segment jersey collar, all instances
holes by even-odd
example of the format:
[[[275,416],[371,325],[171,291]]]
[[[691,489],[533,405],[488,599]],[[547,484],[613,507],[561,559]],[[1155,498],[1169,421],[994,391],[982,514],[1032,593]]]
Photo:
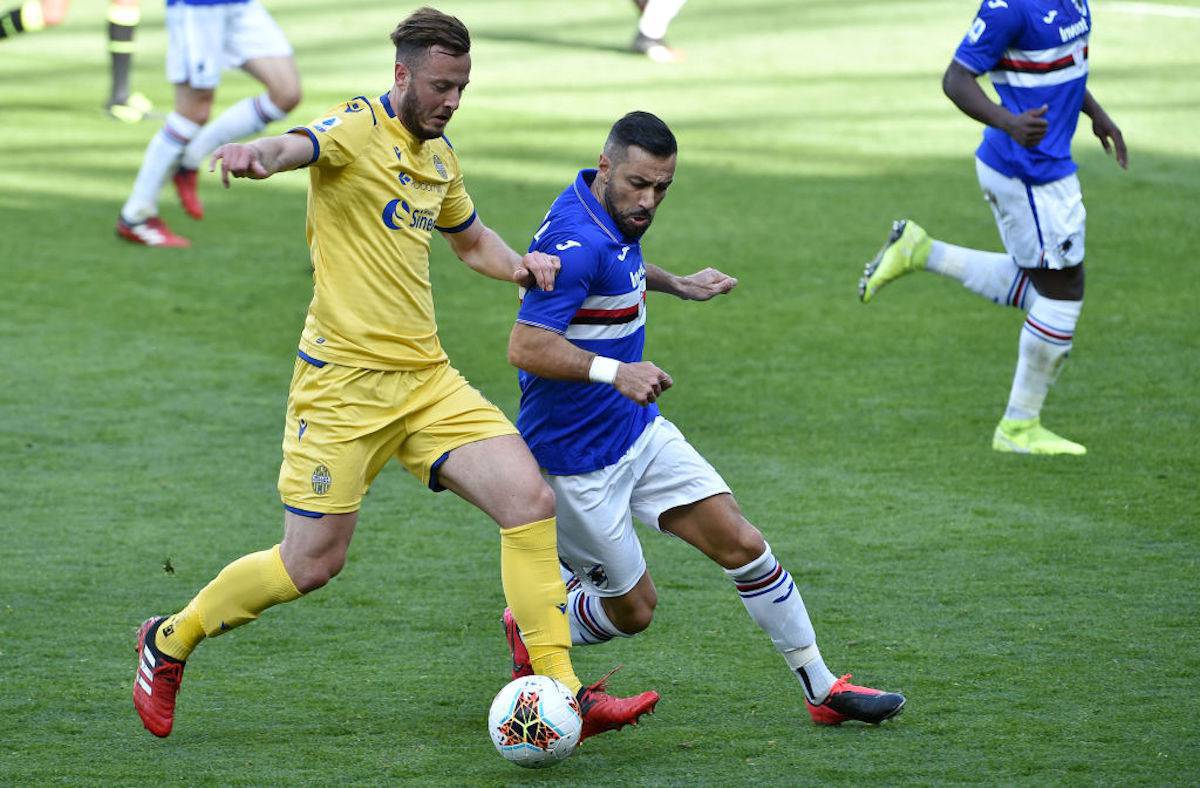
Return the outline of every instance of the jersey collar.
[[[623,239],[623,235],[608,212],[596,199],[591,191],[591,186],[597,174],[597,170],[593,168],[580,170],[573,186],[573,191],[585,211],[591,218],[606,234],[614,243],[623,244],[628,243]]]

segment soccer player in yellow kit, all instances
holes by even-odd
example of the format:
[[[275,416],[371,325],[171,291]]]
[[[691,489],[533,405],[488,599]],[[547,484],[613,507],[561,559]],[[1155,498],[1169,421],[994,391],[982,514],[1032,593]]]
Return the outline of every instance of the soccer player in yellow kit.
[[[258,179],[307,165],[311,174],[306,228],[314,269],[314,293],[302,335],[289,395],[279,487],[285,510],[283,542],[230,563],[176,615],[148,619],[138,632],[134,704],[146,728],[159,737],[170,734],[184,662],[199,642],[257,618],[264,609],[320,588],[340,571],[356,525],[362,494],[392,456],[434,490],[449,489],[481,509],[500,525],[502,582],[507,602],[517,617],[536,672],[552,676],[578,693],[586,737],[630,723],[655,706],[657,692],[619,699],[604,692],[604,679],[584,688],[571,667],[565,590],[557,562],[554,496],[512,423],[451,367],[438,339],[428,272],[430,236],[436,228],[467,265],[488,277],[551,290],[560,261],[538,252],[521,257],[482,223],[464,186],[457,156],[443,133],[470,78],[469,33],[458,19],[424,7],[400,23],[391,36],[396,49],[393,87],[380,97],[359,96],[333,108],[313,124],[245,145],[227,144],[213,153],[227,187],[230,175]]]

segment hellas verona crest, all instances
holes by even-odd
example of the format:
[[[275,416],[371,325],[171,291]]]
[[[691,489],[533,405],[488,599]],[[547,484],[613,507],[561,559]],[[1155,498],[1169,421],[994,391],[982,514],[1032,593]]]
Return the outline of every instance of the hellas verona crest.
[[[332,480],[329,469],[325,465],[321,464],[315,468],[311,478],[312,489],[316,495],[323,495],[327,494],[331,486]]]

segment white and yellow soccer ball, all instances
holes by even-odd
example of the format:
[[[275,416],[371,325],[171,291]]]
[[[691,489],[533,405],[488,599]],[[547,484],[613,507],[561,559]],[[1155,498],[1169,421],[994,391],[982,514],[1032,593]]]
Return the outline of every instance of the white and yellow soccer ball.
[[[536,768],[551,766],[567,758],[575,751],[580,739],[582,722],[577,698],[565,685],[547,676],[532,675],[514,680],[498,692],[491,705],[488,717],[489,734],[498,752],[509,761],[523,767]]]

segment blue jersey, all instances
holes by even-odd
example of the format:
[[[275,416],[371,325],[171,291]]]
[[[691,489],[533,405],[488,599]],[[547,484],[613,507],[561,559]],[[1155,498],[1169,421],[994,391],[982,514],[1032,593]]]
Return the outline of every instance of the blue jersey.
[[[1005,175],[1033,184],[1047,183],[1068,176],[1077,169],[1071,158],[1070,147],[1084,99],[1088,69],[1088,41],[1091,25],[1087,0],[986,0],[953,58],[976,75],[988,72],[1004,107],[1016,115],[1046,104],[1047,134],[1033,150],[1023,147],[1002,131],[988,126],[976,155],[986,164]]]
[[[558,256],[562,263],[553,291],[531,290],[524,293],[517,322],[559,333],[579,348],[626,362],[641,362],[644,346],[646,276],[640,246],[637,240],[626,240],[608,213],[589,190],[597,171],[582,170],[572,185],[557,198],[528,249]],[[553,475],[575,475],[594,471],[617,462],[659,413],[656,405],[640,406],[619,393],[611,384],[546,380],[522,370],[519,374],[521,397],[517,426],[540,465]]]

